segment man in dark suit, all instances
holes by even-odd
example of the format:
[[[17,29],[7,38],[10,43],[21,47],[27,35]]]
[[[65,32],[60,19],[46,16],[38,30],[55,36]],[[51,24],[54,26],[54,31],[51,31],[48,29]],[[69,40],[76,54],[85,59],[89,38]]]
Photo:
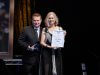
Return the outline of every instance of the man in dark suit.
[[[24,52],[22,53],[24,53],[23,56],[23,61],[22,59],[23,63],[24,72],[25,74],[23,75],[38,75],[39,73],[39,65],[40,51],[40,41],[39,43],[41,29],[40,24],[41,26],[42,19],[41,15],[38,13],[34,13],[32,16],[32,25],[30,26],[25,27],[25,28],[20,35],[18,41],[19,45],[22,47]]]

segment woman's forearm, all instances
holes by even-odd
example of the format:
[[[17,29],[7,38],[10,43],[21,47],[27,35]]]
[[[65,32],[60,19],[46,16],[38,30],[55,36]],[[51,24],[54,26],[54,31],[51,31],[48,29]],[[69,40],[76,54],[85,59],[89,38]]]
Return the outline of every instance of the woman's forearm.
[[[51,46],[45,43],[41,42],[41,46],[42,44],[43,46],[49,48],[53,48]]]

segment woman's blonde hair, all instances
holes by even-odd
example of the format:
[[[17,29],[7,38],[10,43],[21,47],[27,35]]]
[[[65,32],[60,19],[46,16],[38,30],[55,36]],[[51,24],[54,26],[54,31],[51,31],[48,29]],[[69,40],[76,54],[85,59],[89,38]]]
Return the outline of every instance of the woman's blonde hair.
[[[56,12],[49,12],[46,17],[44,21],[46,26],[49,26],[48,23],[49,25],[48,20],[50,15],[52,14],[54,16],[55,20],[55,25],[58,25],[59,21],[59,20],[56,14],[54,13]]]

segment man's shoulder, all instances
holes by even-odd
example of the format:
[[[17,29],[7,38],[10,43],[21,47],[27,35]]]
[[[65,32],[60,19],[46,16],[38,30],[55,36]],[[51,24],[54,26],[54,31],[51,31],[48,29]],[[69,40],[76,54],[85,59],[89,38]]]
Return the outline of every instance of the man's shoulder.
[[[22,32],[29,32],[30,31],[32,27],[31,26],[27,26],[23,28]]]
[[[27,26],[23,28],[27,29],[30,29],[32,27],[30,26]]]
[[[25,28],[24,26],[24,31],[31,30],[32,28],[32,26],[26,26]]]

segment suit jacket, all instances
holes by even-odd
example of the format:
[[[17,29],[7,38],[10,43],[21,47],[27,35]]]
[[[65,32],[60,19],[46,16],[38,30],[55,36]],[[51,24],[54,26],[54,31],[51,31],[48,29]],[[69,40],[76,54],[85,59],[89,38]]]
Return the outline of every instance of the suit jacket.
[[[28,62],[35,63],[33,62],[37,59],[37,55],[38,56],[40,52],[40,47],[38,51],[33,51],[27,50],[27,49],[29,45],[33,45],[37,43],[39,44],[40,38],[38,40],[38,36],[36,34],[35,30],[33,26],[29,26],[25,27],[25,28],[22,32],[19,37],[18,42],[20,46],[20,48],[21,46],[23,50],[24,60]],[[40,34],[42,29],[43,28],[40,28]],[[41,37],[41,34],[40,35]]]

